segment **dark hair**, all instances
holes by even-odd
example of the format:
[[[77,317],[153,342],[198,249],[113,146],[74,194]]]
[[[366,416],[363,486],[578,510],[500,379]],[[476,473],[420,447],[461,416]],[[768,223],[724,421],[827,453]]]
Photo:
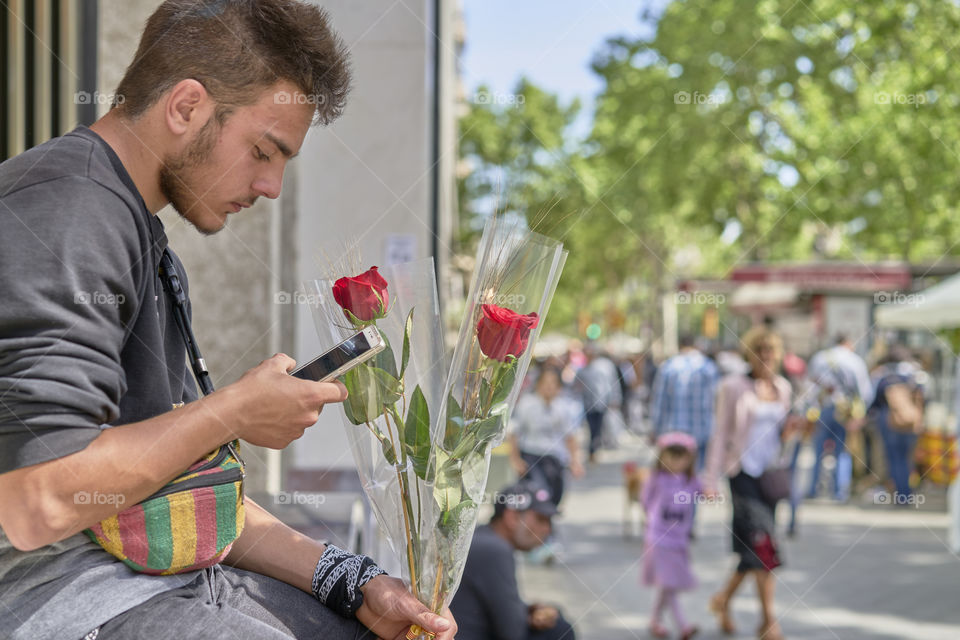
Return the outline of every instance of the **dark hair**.
[[[678,347],[683,348],[694,347],[696,343],[696,337],[691,333],[682,333],[678,338]]]
[[[294,98],[316,106],[314,123],[328,124],[341,115],[350,83],[350,74],[347,49],[342,40],[330,27],[327,13],[318,7],[294,0],[167,0],[148,18],[136,53],[117,89],[114,105],[130,118],[136,118],[158,101],[163,94],[184,79],[194,79],[201,83],[217,105],[215,115],[221,125],[234,108],[251,104],[260,97],[260,92],[282,80],[290,81],[305,95]]]
[[[534,386],[537,387],[544,379],[546,377],[550,375],[554,375],[562,385],[562,371],[557,367],[549,365],[543,365],[538,374]]]
[[[661,458],[662,454],[681,455],[688,455],[690,458],[690,464],[686,472],[688,480],[692,480],[695,474],[696,457],[696,453],[686,447],[675,444],[669,446],[664,449],[655,457],[654,470],[663,472],[666,471]]]

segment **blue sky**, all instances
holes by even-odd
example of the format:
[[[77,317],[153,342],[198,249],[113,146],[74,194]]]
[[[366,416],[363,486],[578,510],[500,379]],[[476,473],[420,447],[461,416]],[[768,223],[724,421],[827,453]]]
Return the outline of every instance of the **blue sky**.
[[[461,62],[464,85],[470,100],[479,84],[487,84],[493,92],[508,94],[520,75],[526,75],[536,84],[559,95],[565,102],[577,96],[586,108],[591,97],[601,90],[602,85],[589,68],[589,63],[606,38],[616,35],[640,35],[642,27],[638,17],[644,2],[636,0],[462,0],[466,30],[465,50]]]

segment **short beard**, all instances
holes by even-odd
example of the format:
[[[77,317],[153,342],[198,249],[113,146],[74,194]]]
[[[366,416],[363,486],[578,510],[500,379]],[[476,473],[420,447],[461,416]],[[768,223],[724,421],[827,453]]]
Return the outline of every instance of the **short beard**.
[[[209,159],[216,144],[220,127],[212,115],[198,133],[194,140],[183,151],[172,157],[165,157],[161,165],[159,180],[159,187],[162,194],[182,218],[191,223],[197,230],[206,235],[211,235],[223,228],[209,229],[200,227],[190,216],[191,213],[196,214],[196,210],[205,206],[199,200],[200,196],[192,191],[187,180],[189,170],[201,165]]]

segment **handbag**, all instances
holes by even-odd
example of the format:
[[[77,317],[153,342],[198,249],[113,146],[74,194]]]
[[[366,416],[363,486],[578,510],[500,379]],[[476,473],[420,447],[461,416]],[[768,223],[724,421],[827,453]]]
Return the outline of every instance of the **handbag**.
[[[765,501],[774,504],[791,496],[793,474],[790,463],[791,456],[787,453],[791,445],[799,447],[799,440],[794,443],[785,443],[781,450],[781,455],[773,465],[764,470],[758,479],[760,492]]]
[[[760,491],[766,502],[775,503],[781,500],[789,498],[791,493],[792,479],[792,470],[788,467],[777,467],[766,469],[761,475],[759,479]]]
[[[212,566],[225,558],[244,528],[244,463],[238,452],[239,442],[234,440],[209,453],[143,501],[101,521],[84,532],[95,542],[135,571],[152,575],[169,575]],[[205,396],[213,391],[212,383],[193,334],[186,308],[186,297],[170,253],[165,248],[158,268],[164,288],[173,301],[176,322],[187,349],[194,375]]]

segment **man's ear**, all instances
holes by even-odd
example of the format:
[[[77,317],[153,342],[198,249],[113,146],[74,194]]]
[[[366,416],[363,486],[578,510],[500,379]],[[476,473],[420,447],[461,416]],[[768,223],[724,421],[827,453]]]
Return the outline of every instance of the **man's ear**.
[[[202,83],[192,78],[188,78],[180,81],[170,90],[164,103],[165,107],[163,115],[166,125],[170,132],[177,136],[181,136],[191,131],[198,132],[213,114],[213,102]]]

